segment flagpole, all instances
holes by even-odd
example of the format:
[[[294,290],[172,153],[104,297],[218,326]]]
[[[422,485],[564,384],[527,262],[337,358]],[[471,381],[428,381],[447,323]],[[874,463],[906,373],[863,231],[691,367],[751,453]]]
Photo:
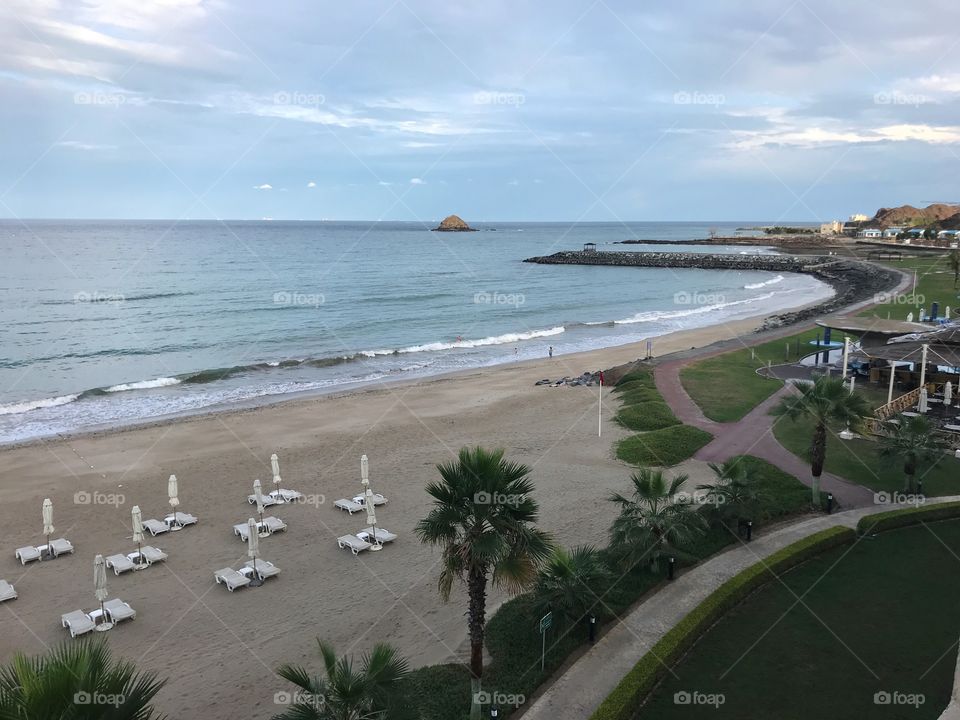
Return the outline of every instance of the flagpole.
[[[603,377],[601,370],[599,382],[598,405],[598,437],[602,437],[602,399]]]

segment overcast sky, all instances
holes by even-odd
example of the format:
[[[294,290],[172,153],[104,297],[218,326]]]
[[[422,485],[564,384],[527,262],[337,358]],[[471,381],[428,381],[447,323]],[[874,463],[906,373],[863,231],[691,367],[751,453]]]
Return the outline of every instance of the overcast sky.
[[[274,0],[2,0],[0,18],[0,217],[371,219],[435,220],[454,211],[469,220],[826,220],[893,204],[960,201],[960,4],[955,0],[796,0],[527,1],[523,0]]]

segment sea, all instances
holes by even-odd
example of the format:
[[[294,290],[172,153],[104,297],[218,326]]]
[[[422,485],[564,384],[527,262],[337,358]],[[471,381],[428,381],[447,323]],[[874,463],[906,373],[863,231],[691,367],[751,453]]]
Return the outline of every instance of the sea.
[[[0,443],[10,443],[282,399],[293,394],[338,392],[361,386],[547,356],[551,346],[555,356],[652,339],[667,333],[780,310],[831,296],[831,288],[812,277],[770,273],[524,264],[524,258],[597,244],[599,250],[711,252],[775,252],[771,249],[730,246],[614,244],[622,240],[695,241],[715,232],[727,237],[767,223],[752,221],[729,223],[476,223],[473,233],[438,233],[414,222],[95,221],[1,220],[0,229]]]

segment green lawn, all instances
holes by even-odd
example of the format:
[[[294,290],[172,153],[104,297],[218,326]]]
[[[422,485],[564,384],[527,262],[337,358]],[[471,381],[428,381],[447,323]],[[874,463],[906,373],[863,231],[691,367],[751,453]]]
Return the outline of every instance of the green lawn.
[[[902,491],[904,484],[904,477],[900,466],[880,457],[877,451],[877,443],[872,440],[860,439],[844,441],[835,436],[840,428],[836,428],[828,436],[825,470],[877,491]],[[931,496],[960,494],[960,462],[946,453],[936,467],[922,476],[924,493]],[[804,419],[793,421],[781,417],[774,425],[774,435],[783,446],[808,462],[813,426],[811,421]]]
[[[745,348],[728,352],[684,367],[680,374],[681,382],[685,390],[708,418],[718,422],[730,422],[739,420],[751,410],[783,386],[780,381],[757,376],[756,369],[768,364],[778,364],[795,360],[813,351],[808,341],[817,339],[817,330],[809,330],[778,340],[769,341],[752,348]]]
[[[671,466],[691,457],[701,448],[711,441],[713,437],[710,433],[695,427],[686,425],[678,425],[662,429],[630,436],[619,441],[617,445],[617,457],[625,462],[635,465],[660,466]]]
[[[722,618],[678,665],[636,715],[636,720],[682,718],[803,720],[810,718],[849,720],[900,718],[932,720],[938,717],[949,700],[957,654],[956,639],[960,630],[960,574],[956,570],[960,553],[960,521],[947,521],[888,532],[851,546],[828,551],[770,583]],[[700,701],[723,699],[722,704],[680,704],[678,693],[699,693]],[[876,693],[898,693],[899,704],[875,704]]]
[[[944,315],[946,305],[955,310],[960,308],[959,290],[954,288],[954,277],[945,256],[918,258],[900,261],[884,261],[886,265],[909,272],[917,271],[917,286],[915,292],[907,291],[906,295],[913,295],[916,302],[910,303],[904,302],[902,297],[896,300],[888,299],[877,307],[862,311],[859,315],[904,320],[911,311],[917,319],[921,305],[929,312],[931,302],[940,302],[940,316]]]

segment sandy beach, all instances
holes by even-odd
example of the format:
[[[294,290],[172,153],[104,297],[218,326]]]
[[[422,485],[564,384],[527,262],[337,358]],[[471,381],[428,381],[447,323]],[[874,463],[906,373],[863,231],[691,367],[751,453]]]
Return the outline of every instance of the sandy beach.
[[[563,544],[603,542],[613,514],[604,497],[612,490],[625,488],[630,469],[614,458],[612,444],[626,432],[610,420],[618,405],[604,389],[603,436],[598,438],[598,389],[535,387],[533,382],[625,363],[645,354],[638,344],[460,373],[452,376],[371,388],[344,395],[292,400],[284,403],[0,450],[0,483],[4,545],[0,576],[15,584],[20,598],[0,606],[0,659],[8,661],[16,649],[33,654],[70,637],[59,625],[62,612],[95,608],[91,579],[93,555],[131,552],[130,509],[139,504],[145,519],[166,515],[166,478],[173,472],[179,477],[181,510],[200,516],[196,526],[147,541],[169,553],[169,560],[146,570],[108,577],[109,594],[131,603],[139,615],[106,634],[114,651],[169,679],[156,704],[171,717],[268,717],[278,710],[273,695],[289,688],[273,672],[283,661],[318,666],[315,637],[332,641],[339,652],[362,652],[379,640],[395,644],[415,666],[463,658],[466,635],[463,593],[443,605],[436,592],[439,553],[420,545],[412,530],[430,505],[423,485],[436,477],[435,464],[449,460],[464,444],[506,448],[509,459],[530,464],[541,508],[541,525]],[[256,512],[246,501],[255,477],[270,485],[270,453],[278,452],[285,486],[318,498],[315,504],[277,506],[267,511],[288,523],[289,530],[261,540],[261,556],[282,568],[280,578],[232,593],[214,583],[213,571],[246,562],[246,547],[231,530]],[[378,512],[379,523],[400,537],[380,553],[355,556],[337,547],[335,537],[362,529],[366,516],[335,510],[332,501],[359,493],[359,460],[368,454],[372,487],[390,499]],[[40,509],[45,496],[54,501],[56,533],[75,544],[76,554],[22,567],[14,557],[16,547],[42,543]],[[750,334],[761,317],[657,338],[656,356]],[[493,594],[490,607],[504,599]]]

